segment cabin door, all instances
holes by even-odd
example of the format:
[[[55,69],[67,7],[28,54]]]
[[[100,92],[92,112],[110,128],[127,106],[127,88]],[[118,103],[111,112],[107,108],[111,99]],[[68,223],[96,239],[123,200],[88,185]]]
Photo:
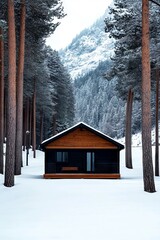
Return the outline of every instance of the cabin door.
[[[86,171],[89,172],[94,172],[95,170],[95,153],[93,152],[87,152],[86,161]]]

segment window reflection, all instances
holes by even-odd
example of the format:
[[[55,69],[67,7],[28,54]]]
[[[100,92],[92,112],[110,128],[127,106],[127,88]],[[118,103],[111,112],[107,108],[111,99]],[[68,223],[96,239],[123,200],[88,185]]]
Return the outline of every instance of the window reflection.
[[[57,162],[68,162],[68,152],[57,152],[56,157]]]

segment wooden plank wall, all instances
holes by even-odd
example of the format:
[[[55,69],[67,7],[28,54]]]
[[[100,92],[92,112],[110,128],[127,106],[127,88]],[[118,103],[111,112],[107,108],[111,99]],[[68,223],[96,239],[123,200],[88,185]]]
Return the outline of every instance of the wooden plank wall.
[[[60,138],[50,143],[45,147],[48,149],[74,149],[72,148],[79,149],[117,149],[117,146],[103,138],[98,136],[92,132],[85,129],[76,129],[75,131],[71,132]]]

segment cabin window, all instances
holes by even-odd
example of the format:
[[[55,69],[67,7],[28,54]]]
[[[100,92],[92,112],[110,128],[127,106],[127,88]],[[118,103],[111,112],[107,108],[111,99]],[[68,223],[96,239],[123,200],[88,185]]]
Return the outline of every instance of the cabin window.
[[[95,153],[93,152],[87,152],[87,172],[94,172],[95,170]]]
[[[56,154],[56,158],[57,162],[68,162],[68,152],[57,152]]]

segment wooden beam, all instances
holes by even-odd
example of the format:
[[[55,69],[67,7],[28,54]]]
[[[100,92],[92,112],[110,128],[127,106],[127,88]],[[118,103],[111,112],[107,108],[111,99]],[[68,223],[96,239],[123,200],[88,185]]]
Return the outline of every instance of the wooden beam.
[[[80,173],[54,173],[52,174],[45,174],[42,176],[46,179],[119,179],[121,178],[120,174],[114,173],[116,174],[98,174],[94,173],[96,174],[88,173],[90,174]]]
[[[107,150],[111,149],[109,150],[114,149],[114,150],[117,149],[119,148],[112,146],[114,147],[110,146],[112,147],[99,147],[95,146],[91,147],[92,146],[85,147],[81,147],[67,146],[68,147],[64,146],[46,146],[46,149],[50,149],[63,150],[61,149],[65,150],[63,149],[68,150],[84,150],[88,149],[93,150],[99,149],[103,150]]]

